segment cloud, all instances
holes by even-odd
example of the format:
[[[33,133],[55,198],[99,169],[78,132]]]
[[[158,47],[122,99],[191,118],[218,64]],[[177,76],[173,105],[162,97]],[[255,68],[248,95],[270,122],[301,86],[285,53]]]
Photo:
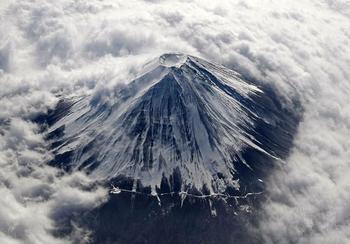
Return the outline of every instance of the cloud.
[[[76,214],[87,209],[92,209],[105,201],[107,195],[106,190],[98,186],[94,186],[94,182],[86,176],[80,173],[76,173],[69,175],[63,175],[56,169],[47,166],[43,163],[52,156],[47,150],[42,136],[38,132],[38,126],[22,118],[20,118],[8,111],[7,115],[8,119],[1,124],[0,137],[0,192],[1,196],[0,205],[0,243],[66,243],[71,241],[73,236],[62,238],[57,238],[52,235],[52,231],[61,228],[57,226],[58,220],[69,219],[71,215]],[[75,227],[73,223],[66,221],[66,227],[71,228],[72,233],[76,234],[79,227]],[[29,115],[31,111],[29,108]]]
[[[89,178],[80,174],[60,176],[57,171],[44,165],[45,160],[50,156],[37,127],[28,120],[33,116],[54,106],[58,99],[54,94],[77,94],[86,93],[107,94],[105,99],[110,99],[111,89],[115,84],[127,82],[141,70],[143,63],[164,52],[175,51],[197,55],[235,69],[248,76],[270,83],[284,95],[286,102],[290,105],[295,97],[301,100],[305,111],[295,142],[295,146],[285,166],[272,174],[267,184],[267,201],[262,208],[256,234],[266,242],[287,243],[291,242],[310,243],[323,243],[350,242],[350,179],[350,93],[350,52],[349,3],[343,0],[307,1],[278,1],[272,0],[232,1],[116,1],[108,0],[98,1],[36,0],[31,2],[21,0],[0,4],[0,161],[1,168],[0,181],[1,200],[0,205],[0,241],[6,243],[53,243],[68,242],[84,231],[77,226],[70,239],[60,240],[49,233],[58,217],[72,210],[77,211],[81,208],[92,208],[105,200],[105,191],[99,187],[87,192],[75,183],[77,178],[87,186],[93,184]]]
[[[56,228],[57,212],[61,212],[59,218],[62,219],[68,215],[75,214],[86,209],[91,209],[103,202],[106,198],[106,190],[100,187],[92,187],[93,182],[81,173],[60,176],[60,172],[56,169],[47,166],[43,163],[46,157],[51,157],[45,149],[43,138],[38,134],[36,125],[18,118],[12,118],[7,124],[2,126],[0,136],[0,164],[1,168],[0,177],[0,192],[1,196],[0,207],[0,242],[5,243],[66,243],[70,238],[64,239],[55,238],[50,232]],[[71,225],[68,221],[67,226]],[[79,203],[79,209],[76,208]]]

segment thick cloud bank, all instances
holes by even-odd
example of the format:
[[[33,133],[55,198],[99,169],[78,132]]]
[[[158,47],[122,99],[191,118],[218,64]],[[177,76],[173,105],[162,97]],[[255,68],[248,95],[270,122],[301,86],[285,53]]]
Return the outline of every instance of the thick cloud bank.
[[[272,84],[284,94],[287,103],[294,97],[300,97],[305,111],[292,154],[280,171],[272,174],[267,184],[269,200],[263,207],[256,234],[267,243],[350,243],[350,23],[350,3],[345,0],[304,1],[268,0],[234,1],[117,1],[20,0],[0,2],[0,194],[0,243],[51,243],[72,242],[76,238],[87,238],[89,233],[76,226],[72,234],[63,240],[53,235],[54,224],[67,213],[95,207],[106,199],[106,190],[93,186],[92,180],[81,174],[65,175],[61,176],[57,170],[45,166],[44,161],[51,156],[46,148],[36,125],[28,121],[37,114],[55,105],[57,98],[54,94],[101,93],[109,99],[108,89],[117,83],[126,82],[137,73],[142,63],[164,52],[176,51],[197,55],[235,69],[247,75]]]

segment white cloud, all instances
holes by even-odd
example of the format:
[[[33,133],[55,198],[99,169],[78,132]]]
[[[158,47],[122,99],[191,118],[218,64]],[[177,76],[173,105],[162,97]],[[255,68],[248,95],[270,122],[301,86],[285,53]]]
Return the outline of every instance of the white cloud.
[[[92,188],[93,190],[82,190],[82,186],[89,187],[94,183],[84,175],[79,173],[63,176],[59,176],[58,170],[44,165],[45,158],[50,156],[45,149],[42,137],[36,133],[37,129],[35,125],[18,118],[12,118],[8,125],[2,125],[3,130],[0,134],[0,164],[1,168],[0,177],[0,192],[1,196],[0,205],[0,243],[9,243],[12,241],[15,243],[67,243],[69,239],[62,239],[54,238],[49,232],[55,228],[54,222],[57,211],[60,211],[60,218],[65,218],[65,212],[72,214],[85,209],[91,209],[103,202],[106,197],[106,191],[100,187]],[[79,203],[79,209],[76,208]]]
[[[55,170],[42,165],[45,158],[50,157],[35,126],[26,120],[35,114],[53,106],[58,101],[51,91],[69,93],[90,92],[107,90],[116,83],[126,82],[137,73],[143,62],[164,52],[178,51],[200,56],[218,62],[276,86],[288,101],[295,97],[300,99],[305,109],[304,118],[300,126],[293,151],[285,167],[271,175],[268,185],[270,199],[263,208],[259,234],[266,242],[337,243],[350,241],[350,161],[350,70],[350,48],[349,5],[347,0],[303,1],[271,0],[231,1],[116,1],[108,0],[98,1],[36,0],[31,2],[20,0],[8,5],[0,3],[0,162],[1,166],[0,189],[3,197],[0,203],[0,241],[6,243],[16,242],[39,243],[59,241],[48,233],[47,226],[52,227],[52,217],[48,212],[65,210],[59,205],[62,199],[73,209],[84,202],[87,209],[104,198],[103,189],[97,189],[94,193],[86,192],[70,182],[77,177],[88,185],[90,180],[81,175],[75,175],[58,178]]]

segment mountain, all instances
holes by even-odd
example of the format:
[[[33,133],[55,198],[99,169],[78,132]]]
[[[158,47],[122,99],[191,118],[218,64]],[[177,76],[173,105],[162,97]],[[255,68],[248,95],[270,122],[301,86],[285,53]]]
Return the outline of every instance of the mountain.
[[[284,105],[281,98],[275,90],[264,83],[246,79],[237,72],[189,55],[171,53],[165,54],[146,64],[143,73],[125,85],[119,85],[107,92],[100,92],[82,97],[62,99],[55,110],[51,111],[47,118],[49,126],[47,134],[55,159],[50,163],[68,170],[84,170],[97,179],[117,182],[120,186],[126,181],[133,190],[149,186],[152,192],[192,191],[198,194],[226,194],[245,195],[263,190],[263,179],[275,165],[283,162],[291,146],[299,117]]]
[[[61,100],[53,110],[38,117],[35,121],[41,124],[54,157],[49,164],[67,171],[83,170],[102,183],[112,187],[108,200],[100,206],[67,220],[63,220],[56,224],[57,233],[63,236],[76,230],[72,223],[91,231],[91,243],[233,243],[239,240],[243,243],[256,243],[249,233],[255,229],[246,223],[255,223],[257,210],[264,199],[265,179],[274,169],[283,163],[293,145],[293,140],[301,117],[299,101],[286,102],[276,89],[269,84],[247,78],[237,72],[193,56],[181,54],[165,54],[143,65],[143,72],[133,80],[83,96],[76,97],[60,96]]]

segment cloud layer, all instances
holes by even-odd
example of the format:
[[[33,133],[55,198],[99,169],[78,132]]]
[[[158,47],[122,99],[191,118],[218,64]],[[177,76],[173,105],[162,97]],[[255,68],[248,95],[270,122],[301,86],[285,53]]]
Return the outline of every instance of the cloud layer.
[[[304,119],[299,129],[294,149],[285,166],[278,172],[272,174],[267,184],[269,200],[263,207],[257,235],[266,242],[285,243],[293,242],[308,243],[341,243],[350,242],[350,68],[350,6],[347,0],[303,1],[270,0],[232,1],[115,1],[109,0],[97,1],[39,0],[29,1],[19,0],[0,3],[0,190],[2,197],[0,201],[0,243],[50,243],[70,242],[74,236],[63,240],[55,238],[50,232],[56,216],[64,214],[66,207],[76,209],[78,202],[84,208],[92,208],[105,200],[106,191],[98,187],[86,192],[81,185],[91,186],[92,181],[82,174],[59,176],[57,171],[42,164],[50,155],[36,126],[28,121],[36,114],[54,106],[58,99],[52,93],[76,94],[106,91],[116,83],[126,82],[136,75],[144,62],[165,52],[174,51],[196,55],[225,65],[247,75],[272,84],[284,95],[287,103],[297,96],[305,108]]]

